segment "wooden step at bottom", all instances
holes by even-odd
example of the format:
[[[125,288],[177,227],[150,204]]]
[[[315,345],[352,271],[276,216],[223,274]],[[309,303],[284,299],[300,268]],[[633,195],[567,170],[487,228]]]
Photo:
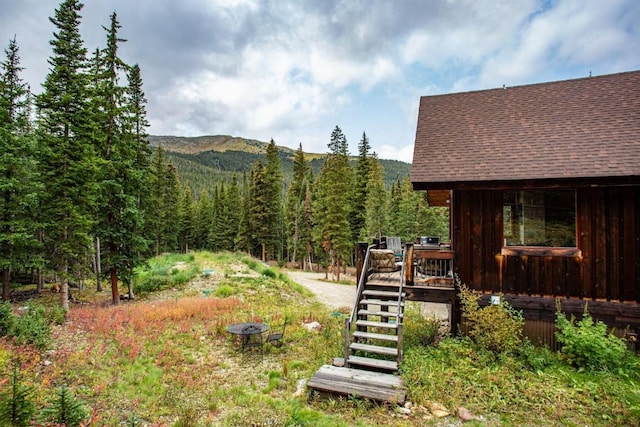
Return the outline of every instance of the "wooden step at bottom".
[[[393,329],[397,329],[399,324],[395,323],[391,323],[374,321],[364,320],[356,320],[356,326],[371,327],[380,328]]]
[[[402,378],[398,376],[385,373],[380,373],[350,368],[323,365],[307,383],[307,387],[311,389],[329,393],[334,393],[351,396],[357,396],[378,401],[397,403],[404,404],[406,397],[406,386]]]
[[[396,342],[398,341],[398,336],[396,335],[387,334],[375,333],[360,331],[354,331],[353,336],[358,338],[383,340],[387,341]]]
[[[375,359],[357,356],[348,356],[347,362],[349,365],[347,366],[355,365],[378,369],[383,369],[389,371],[397,371],[398,366],[396,361],[385,360]]]
[[[349,347],[351,350],[358,351],[362,351],[377,354],[397,357],[398,351],[397,347],[389,347],[374,345],[365,344],[357,343],[351,343]]]

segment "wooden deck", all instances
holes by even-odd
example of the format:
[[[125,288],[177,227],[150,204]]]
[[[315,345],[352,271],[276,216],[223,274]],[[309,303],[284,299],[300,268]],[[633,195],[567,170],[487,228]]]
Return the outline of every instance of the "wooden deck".
[[[355,395],[373,400],[403,404],[406,398],[406,386],[403,379],[396,375],[328,365],[323,365],[308,383],[308,387],[321,392],[332,393],[343,395]]]

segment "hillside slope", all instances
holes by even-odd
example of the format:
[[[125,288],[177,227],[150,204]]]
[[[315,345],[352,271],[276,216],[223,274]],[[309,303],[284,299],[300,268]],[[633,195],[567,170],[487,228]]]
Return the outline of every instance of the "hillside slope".
[[[214,187],[222,181],[229,182],[234,172],[240,180],[244,173],[249,173],[253,164],[258,160],[266,161],[266,149],[269,143],[225,135],[192,137],[162,136],[151,135],[149,139],[152,148],[161,145],[177,170],[183,184],[188,182],[193,194],[198,198],[204,189],[211,193]],[[400,161],[381,159],[380,161],[385,170],[386,177],[385,182],[388,187],[397,179],[401,179],[408,175],[411,165]],[[293,174],[293,158],[296,150],[286,147],[278,146],[280,154],[281,166],[286,184],[290,181]],[[319,173],[323,162],[324,154],[312,153],[305,153],[305,157],[310,163],[315,175]]]

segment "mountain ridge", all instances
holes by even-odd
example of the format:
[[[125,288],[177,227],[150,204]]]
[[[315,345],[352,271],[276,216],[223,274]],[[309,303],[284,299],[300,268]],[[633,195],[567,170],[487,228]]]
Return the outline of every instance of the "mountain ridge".
[[[163,135],[149,135],[149,141],[152,148],[162,146],[166,158],[170,160],[177,170],[183,186],[188,185],[196,197],[204,190],[210,192],[221,182],[229,183],[234,173],[240,180],[242,175],[250,173],[253,164],[259,160],[266,161],[266,151],[268,143],[256,140],[226,135],[213,135],[193,137],[187,137]],[[396,160],[378,159],[385,170],[385,184],[389,189],[395,180],[400,180],[409,174],[411,164]],[[278,147],[285,186],[293,178],[293,160],[296,150],[282,146]],[[315,177],[320,172],[326,154],[304,152],[305,158],[312,167]],[[357,156],[351,156],[351,160],[354,164]]]

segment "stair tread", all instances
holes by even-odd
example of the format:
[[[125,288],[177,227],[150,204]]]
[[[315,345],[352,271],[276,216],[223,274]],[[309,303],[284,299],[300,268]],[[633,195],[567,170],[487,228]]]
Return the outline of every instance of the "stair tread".
[[[360,331],[354,331],[353,335],[354,337],[370,339],[375,339],[382,340],[398,342],[398,336],[390,334],[375,333]]]
[[[386,297],[390,297],[397,298],[399,295],[399,293],[394,291],[381,291],[369,289],[365,289],[362,294],[367,296]],[[406,295],[403,291],[402,295],[404,296]]]
[[[356,323],[357,326],[376,327],[380,328],[397,329],[398,325],[397,323],[391,323],[374,321],[362,320],[357,320]]]
[[[389,317],[403,317],[403,315],[404,314],[390,311],[374,311],[362,309],[358,311],[358,315],[374,316]]]
[[[369,299],[362,299],[359,304],[370,304],[384,306],[398,306],[398,302],[396,298],[396,300],[389,300]],[[401,302],[400,305],[404,306],[404,302]]]
[[[347,360],[348,363],[378,368],[390,370],[397,370],[398,366],[396,361],[374,359],[358,356],[349,356]]]
[[[351,343],[349,347],[352,350],[358,350],[377,354],[393,356],[397,356],[398,352],[397,347],[388,347],[375,345],[356,343]]]

